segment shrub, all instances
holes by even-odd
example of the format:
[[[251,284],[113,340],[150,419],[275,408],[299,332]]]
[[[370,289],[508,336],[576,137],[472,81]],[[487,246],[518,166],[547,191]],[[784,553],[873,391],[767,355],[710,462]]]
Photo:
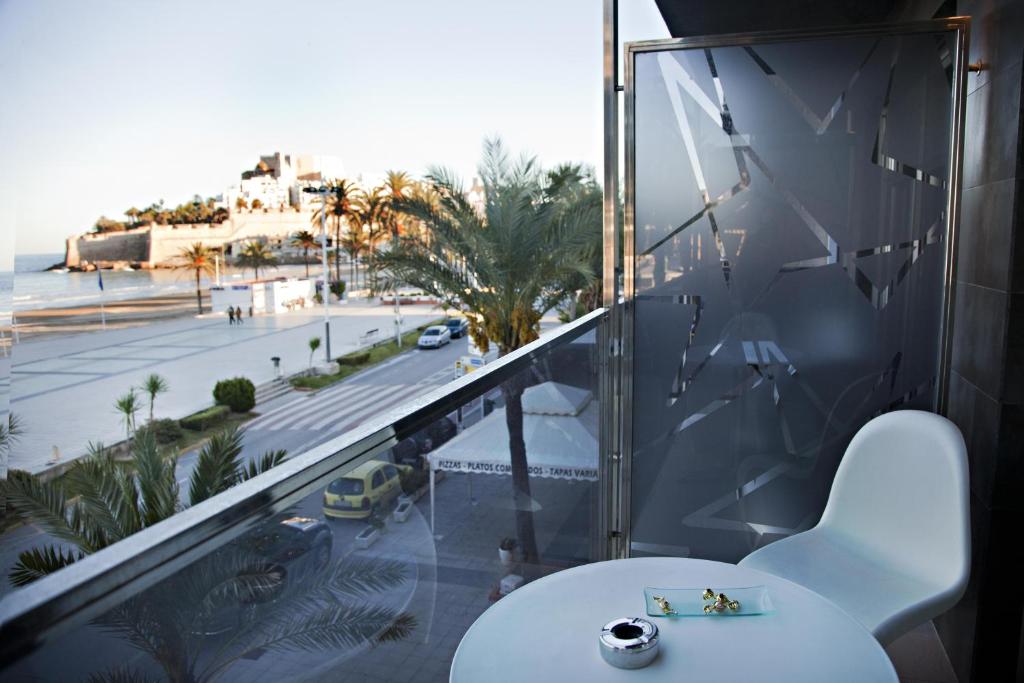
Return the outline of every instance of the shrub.
[[[346,281],[333,281],[330,285],[330,292],[340,299],[343,295],[346,289]]]
[[[218,405],[182,418],[179,422],[181,427],[194,431],[201,431],[213,426],[223,421],[229,415],[229,408],[224,405]]]
[[[370,352],[360,352],[358,353],[353,353],[342,356],[336,359],[339,364],[343,366],[355,366],[364,364],[368,362],[370,358]]]
[[[227,405],[233,412],[242,413],[251,410],[255,405],[255,386],[249,379],[242,377],[237,377],[230,379],[218,381],[213,391],[215,402],[219,405]]]
[[[400,482],[403,492],[407,495],[411,495],[428,484],[429,480],[429,471],[420,469],[413,469],[415,470],[402,471],[400,475]]]
[[[143,434],[152,433],[157,443],[162,445],[172,443],[178,440],[183,434],[181,426],[176,420],[166,419],[155,419],[137,430],[136,436]]]

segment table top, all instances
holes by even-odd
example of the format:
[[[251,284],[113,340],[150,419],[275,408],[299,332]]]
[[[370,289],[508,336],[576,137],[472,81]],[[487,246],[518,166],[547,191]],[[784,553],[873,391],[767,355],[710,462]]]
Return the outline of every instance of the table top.
[[[888,655],[869,631],[830,601],[787,580],[749,568],[711,561],[679,558],[636,558],[590,564],[558,572],[533,582],[509,594],[485,611],[464,635],[453,660],[450,679],[454,683],[521,681],[765,681],[898,682]],[[765,585],[775,610],[770,614],[743,616],[646,617],[643,588],[708,588],[719,589]],[[603,625],[617,617],[645,617],[658,626],[661,640],[658,657],[647,668],[632,670],[617,669],[604,662],[599,651],[598,636]]]

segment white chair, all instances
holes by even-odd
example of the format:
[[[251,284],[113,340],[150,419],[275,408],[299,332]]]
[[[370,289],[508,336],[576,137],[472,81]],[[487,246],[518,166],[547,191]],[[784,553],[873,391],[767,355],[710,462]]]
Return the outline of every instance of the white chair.
[[[955,424],[933,413],[905,410],[885,414],[867,423],[853,438],[836,473],[827,505],[818,526],[754,551],[738,564],[778,575],[821,594],[857,618],[883,645],[954,606],[965,590],[970,569],[970,527],[968,473],[965,443]]]

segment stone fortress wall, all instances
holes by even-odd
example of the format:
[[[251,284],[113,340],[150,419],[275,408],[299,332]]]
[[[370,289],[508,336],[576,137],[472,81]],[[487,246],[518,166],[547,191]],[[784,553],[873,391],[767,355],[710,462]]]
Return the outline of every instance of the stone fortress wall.
[[[311,227],[312,210],[297,211],[288,209],[284,211],[273,210],[233,212],[226,222],[219,224],[197,224],[163,225],[153,224],[121,232],[73,236],[67,240],[65,266],[69,268],[79,268],[89,264],[105,267],[116,262],[128,263],[136,267],[148,268],[172,265],[181,250],[199,242],[208,247],[218,248],[233,243],[259,239],[281,240],[300,230],[317,231]]]

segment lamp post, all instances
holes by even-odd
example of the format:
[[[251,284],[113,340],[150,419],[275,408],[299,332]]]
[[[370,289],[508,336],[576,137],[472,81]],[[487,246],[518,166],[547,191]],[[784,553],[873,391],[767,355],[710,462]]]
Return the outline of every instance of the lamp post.
[[[324,186],[315,188],[311,187],[304,187],[302,192],[319,195],[321,202],[321,236],[323,279],[323,285],[322,298],[324,310],[325,340],[325,357],[327,364],[331,361],[330,340],[329,297],[330,293],[329,284],[329,274],[327,250],[327,230],[326,226],[327,196],[331,192],[331,188]]]

